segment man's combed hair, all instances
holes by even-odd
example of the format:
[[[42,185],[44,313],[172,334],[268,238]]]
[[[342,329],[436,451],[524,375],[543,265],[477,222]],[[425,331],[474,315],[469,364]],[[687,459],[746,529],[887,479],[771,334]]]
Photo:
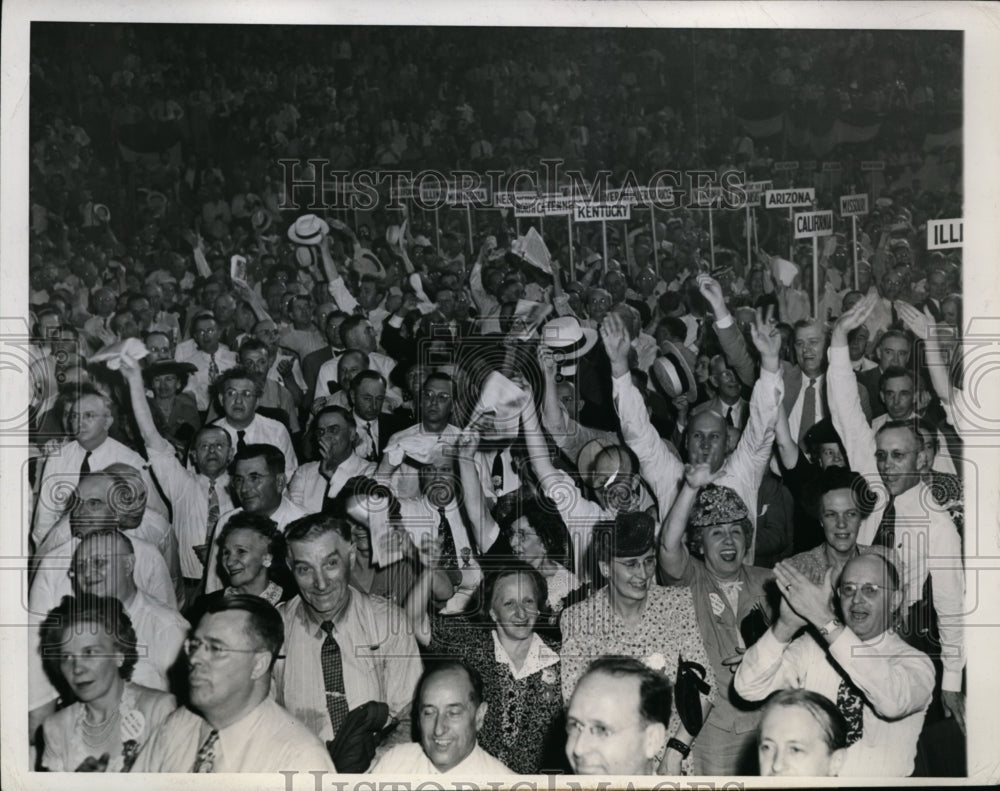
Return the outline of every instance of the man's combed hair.
[[[802,688],[777,690],[767,700],[763,708],[763,714],[780,707],[799,707],[808,712],[819,725],[823,734],[824,741],[830,751],[846,748],[848,728],[845,719],[834,703],[821,694]]]
[[[261,458],[265,460],[268,470],[272,475],[284,474],[286,461],[284,453],[280,449],[273,445],[265,443],[251,443],[236,452],[230,465],[230,475],[234,474],[237,462]]]
[[[596,673],[602,673],[616,678],[633,677],[640,681],[640,714],[647,723],[661,723],[665,726],[669,726],[671,706],[671,684],[666,676],[632,657],[617,655],[606,655],[592,661],[584,673],[584,677]]]
[[[285,535],[286,545],[299,541],[311,540],[327,533],[334,533],[350,544],[351,539],[351,525],[346,519],[323,513],[318,513],[301,517],[289,523],[286,528]]]
[[[231,611],[241,611],[247,613],[249,621],[250,636],[257,639],[262,645],[262,650],[267,650],[272,656],[272,663],[276,659],[284,641],[284,625],[281,616],[274,606],[261,597],[248,594],[236,594],[211,599],[201,617],[208,615]]]
[[[430,659],[417,685],[414,700],[414,710],[418,712],[422,697],[422,692],[428,681],[437,674],[454,670],[464,672],[469,679],[472,689],[471,700],[477,708],[483,701],[485,696],[483,679],[480,673],[474,668],[461,659],[455,658]]]

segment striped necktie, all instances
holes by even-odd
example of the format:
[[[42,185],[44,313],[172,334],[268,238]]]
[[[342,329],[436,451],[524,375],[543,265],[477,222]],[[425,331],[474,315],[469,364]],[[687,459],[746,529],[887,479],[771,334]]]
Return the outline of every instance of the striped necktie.
[[[332,634],[334,626],[332,621],[326,620],[321,623],[321,629],[326,635],[321,648],[321,661],[323,673],[327,707],[335,737],[348,716],[349,709],[345,693],[343,667],[341,651],[339,644]]]

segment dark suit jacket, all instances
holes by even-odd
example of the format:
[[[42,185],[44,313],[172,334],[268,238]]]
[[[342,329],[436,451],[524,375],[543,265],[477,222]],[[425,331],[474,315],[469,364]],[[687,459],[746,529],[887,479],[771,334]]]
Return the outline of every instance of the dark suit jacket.
[[[393,414],[380,413],[378,417],[378,436],[377,461],[381,461],[385,449],[389,440],[395,433],[413,425],[413,421],[407,421],[404,417]]]
[[[782,363],[782,372],[785,388],[783,404],[788,415],[797,399],[802,386],[802,370],[797,366],[791,366]],[[869,424],[872,418],[870,402],[867,390],[859,382],[858,391],[862,409]],[[828,416],[830,412],[828,404],[827,389],[824,385],[820,390],[819,396],[821,400],[823,414]]]
[[[316,380],[320,369],[324,363],[334,358],[333,349],[329,346],[325,346],[306,355],[301,362],[302,371],[307,387],[306,395],[307,399],[311,399],[312,395],[315,391]]]
[[[886,413],[886,410],[881,400],[879,385],[882,373],[881,368],[878,367],[856,374],[860,386],[864,388],[868,395],[871,408],[871,417],[874,418]]]

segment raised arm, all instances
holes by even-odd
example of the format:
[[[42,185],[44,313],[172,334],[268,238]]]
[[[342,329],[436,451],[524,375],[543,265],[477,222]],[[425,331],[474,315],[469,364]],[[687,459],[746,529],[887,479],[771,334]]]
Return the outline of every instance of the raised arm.
[[[487,506],[479,476],[474,461],[480,438],[478,431],[468,427],[462,431],[457,443],[457,460],[466,514],[479,552],[484,553],[490,549],[498,537],[500,531]]]
[[[640,461],[640,474],[650,487],[656,497],[661,518],[670,508],[676,496],[679,482],[683,474],[683,466],[678,456],[659,435],[650,420],[644,400],[632,382],[628,364],[629,338],[622,319],[617,313],[609,313],[602,322],[601,337],[611,363],[613,397],[625,442]]]
[[[148,449],[163,449],[171,447],[168,441],[161,435],[157,429],[147,400],[141,371],[137,362],[124,353],[120,358],[120,369],[128,384],[132,410],[144,444]]]
[[[756,366],[742,334],[736,324],[726,304],[720,284],[708,275],[702,274],[697,277],[698,290],[710,305],[715,319],[714,326],[725,356],[742,383],[748,387],[753,387],[756,380]]]
[[[701,487],[706,485],[718,477],[718,472],[712,474],[709,464],[685,465],[685,481],[666,519],[660,535],[658,554],[659,565],[665,575],[673,580],[681,580],[684,576],[690,560],[690,554],[684,539],[691,510]]]
[[[775,438],[778,451],[785,469],[793,469],[798,463],[800,451],[798,446],[791,435],[787,414],[783,404],[779,402],[775,430]]]

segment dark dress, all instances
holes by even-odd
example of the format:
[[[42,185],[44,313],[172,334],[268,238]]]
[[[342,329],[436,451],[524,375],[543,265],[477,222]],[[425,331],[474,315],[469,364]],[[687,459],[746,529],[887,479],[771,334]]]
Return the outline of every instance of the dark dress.
[[[558,735],[562,710],[560,665],[558,661],[540,668],[520,679],[515,679],[509,664],[497,661],[492,628],[483,627],[464,617],[432,616],[432,639],[425,656],[429,663],[435,658],[450,657],[461,658],[483,676],[484,694],[488,709],[478,737],[479,745],[517,774],[535,774],[545,771],[559,771],[562,765]],[[559,647],[538,637],[542,645],[557,653]]]

